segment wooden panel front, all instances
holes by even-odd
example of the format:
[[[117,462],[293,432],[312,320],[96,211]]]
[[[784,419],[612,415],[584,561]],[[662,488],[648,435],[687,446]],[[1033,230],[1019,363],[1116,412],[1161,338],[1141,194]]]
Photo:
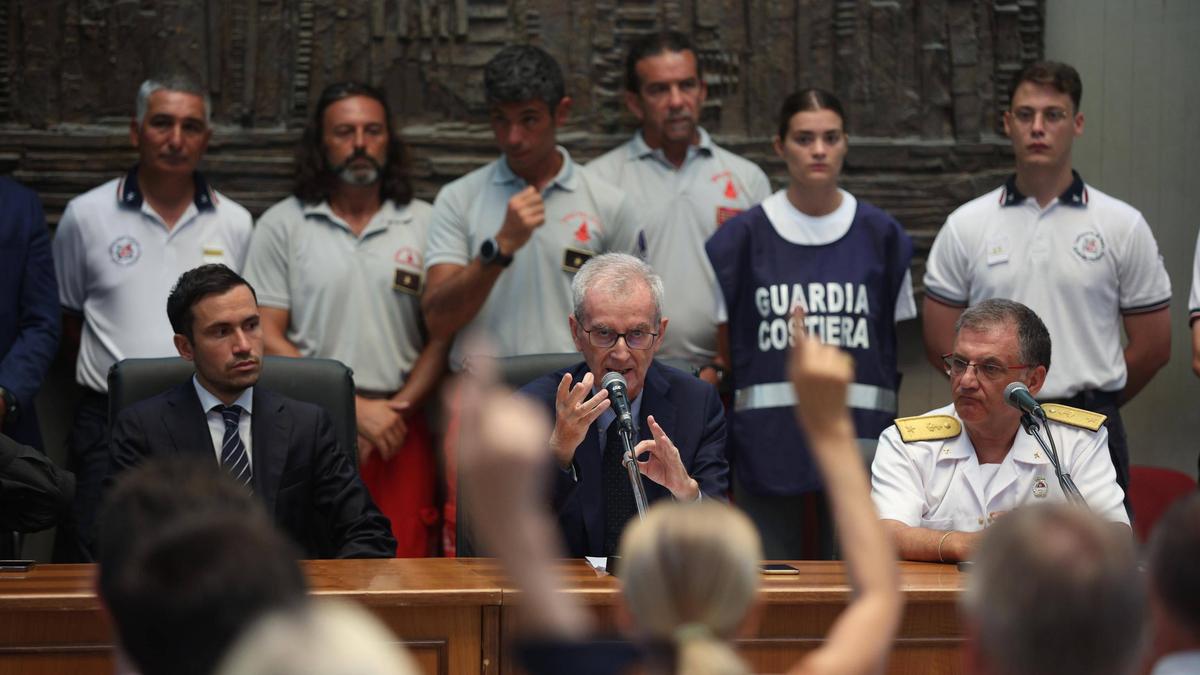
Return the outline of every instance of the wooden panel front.
[[[509,641],[520,632],[520,593],[506,580],[493,560],[426,559],[422,560],[312,561],[304,563],[313,594],[318,597],[338,597],[362,603],[387,624],[429,675],[516,673]],[[107,674],[113,672],[111,630],[92,589],[93,567],[88,565],[40,565],[27,574],[0,574],[0,673],[7,675]],[[741,652],[757,672],[784,672],[802,655],[818,646],[852,594],[840,562],[801,562],[799,575],[764,577],[762,618],[752,637],[737,641]],[[958,651],[963,638],[955,605],[964,579],[952,566],[903,562],[901,580],[907,605],[888,671],[897,675],[961,673]],[[614,578],[595,573],[582,561],[563,561],[564,590],[594,610],[600,631],[616,632],[615,609],[619,590]]]

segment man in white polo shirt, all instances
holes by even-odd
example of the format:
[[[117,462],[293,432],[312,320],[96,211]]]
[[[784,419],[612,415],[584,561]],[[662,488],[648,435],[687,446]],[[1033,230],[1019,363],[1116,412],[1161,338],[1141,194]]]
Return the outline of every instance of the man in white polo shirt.
[[[136,97],[137,116],[130,123],[130,139],[140,159],[128,173],[71,200],[59,222],[53,246],[66,345],[78,347],[76,380],[85,389],[68,442],[68,461],[79,482],[73,511],[74,527],[61,528],[56,555],[57,561],[89,560],[92,529],[102,481],[108,468],[107,372],[114,363],[124,358],[174,356],[173,332],[162,310],[172,285],[181,273],[205,263],[222,263],[240,271],[251,231],[251,217],[245,209],[212,188],[196,169],[211,136],[209,99],[203,89],[185,77],[175,75],[143,82]]]
[[[716,279],[704,249],[705,242],[723,222],[770,196],[769,179],[757,165],[718,146],[698,123],[707,91],[697,54],[686,36],[675,31],[645,35],[631,45],[625,64],[626,104],[641,124],[632,139],[588,164],[588,168],[625,191],[638,206],[645,229],[648,261],[663,278],[666,295],[665,305],[672,308],[672,326],[660,351],[661,356],[687,360],[699,369],[701,377],[717,385],[726,364],[719,363],[717,349]]]
[[[1027,305],[1044,319],[1054,341],[1055,368],[1042,389],[1046,398],[1107,415],[1111,456],[1123,491],[1128,488],[1129,454],[1118,407],[1133,398],[1167,361],[1170,351],[1170,282],[1150,228],[1138,210],[1086,184],[1071,168],[1072,141],[1083,133],[1084,119],[1079,107],[1082,86],[1077,72],[1069,65],[1053,62],[1032,63],[1016,78],[1004,124],[1016,157],[1016,172],[1005,185],[962,206],[950,215],[935,241],[927,262],[923,316],[927,358],[938,368],[953,339],[953,324],[966,306],[994,297],[1014,299]],[[1122,327],[1129,341],[1122,346]]]
[[[360,470],[371,496],[391,523],[399,558],[428,556],[437,511],[434,504],[436,467],[431,436],[422,406],[435,389],[444,370],[449,339],[425,340],[419,303],[430,204],[414,198],[403,140],[394,131],[385,92],[364,83],[340,82],[325,87],[297,151],[297,181],[292,195],[267,210],[257,222],[246,262],[246,279],[257,289],[267,354],[328,358],[344,362],[354,370]]]
[[[640,232],[631,205],[620,190],[573,162],[567,150],[556,144],[556,131],[565,123],[571,106],[558,64],[541,48],[523,45],[504,48],[484,66],[484,85],[493,134],[504,156],[443,187],[435,200],[425,262],[427,278],[422,307],[432,337],[449,338],[465,328],[481,330],[491,339],[498,356],[575,352],[574,341],[561,317],[572,313],[571,278],[590,257],[608,251],[641,252]],[[460,335],[451,349],[450,368],[460,370],[467,355]]]

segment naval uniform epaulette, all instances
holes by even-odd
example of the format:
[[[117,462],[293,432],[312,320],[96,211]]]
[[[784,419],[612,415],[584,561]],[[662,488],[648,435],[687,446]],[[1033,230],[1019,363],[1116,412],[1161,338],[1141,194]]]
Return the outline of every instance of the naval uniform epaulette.
[[[899,431],[902,440],[906,443],[954,438],[961,433],[961,423],[954,417],[947,415],[930,415],[895,419],[894,422]]]
[[[1065,405],[1052,403],[1046,403],[1041,406],[1048,419],[1071,426],[1082,428],[1095,432],[1103,425],[1107,417],[1105,415]]]

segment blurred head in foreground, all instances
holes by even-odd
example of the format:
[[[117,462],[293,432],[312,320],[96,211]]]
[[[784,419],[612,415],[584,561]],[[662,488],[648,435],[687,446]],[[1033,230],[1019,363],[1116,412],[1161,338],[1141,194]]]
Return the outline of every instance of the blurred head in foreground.
[[[649,509],[644,520],[631,522],[621,540],[621,581],[626,605],[639,634],[651,644],[668,645],[671,672],[708,675],[749,672],[729,643],[743,626],[756,600],[760,581],[761,542],[752,524],[740,511],[720,502],[709,501],[693,504],[662,502]]]
[[[1022,507],[1005,515],[987,530],[980,544],[963,601],[968,633],[967,658],[970,672],[997,675],[1119,675],[1130,673],[1136,665],[1142,641],[1145,612],[1145,593],[1131,537],[1089,511],[1066,504],[1047,504]]]

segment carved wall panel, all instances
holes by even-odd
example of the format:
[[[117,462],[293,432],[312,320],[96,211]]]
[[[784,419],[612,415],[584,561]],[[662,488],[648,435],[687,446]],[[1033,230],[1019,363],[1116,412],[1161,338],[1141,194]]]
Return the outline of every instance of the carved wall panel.
[[[667,26],[692,34],[710,86],[703,122],[722,142],[761,162],[779,184],[786,174],[769,149],[780,101],[795,88],[812,85],[833,89],[847,105],[852,142],[846,186],[896,213],[925,248],[950,208],[997,183],[1011,162],[998,122],[1015,71],[1042,54],[1043,0],[585,0],[58,0],[0,0],[0,166],[41,192],[52,223],[70,197],[114,175],[132,161],[126,134],[137,85],[147,76],[170,68],[189,72],[209,88],[217,131],[205,166],[219,187],[257,213],[289,190],[291,147],[322,87],[338,79],[355,78],[383,84],[416,152],[419,195],[431,199],[439,186],[494,156],[485,118],[480,66],[510,41],[540,44],[560,60],[576,107],[564,140],[580,157],[590,157],[621,141],[632,128],[622,100],[624,51],[635,36]]]

